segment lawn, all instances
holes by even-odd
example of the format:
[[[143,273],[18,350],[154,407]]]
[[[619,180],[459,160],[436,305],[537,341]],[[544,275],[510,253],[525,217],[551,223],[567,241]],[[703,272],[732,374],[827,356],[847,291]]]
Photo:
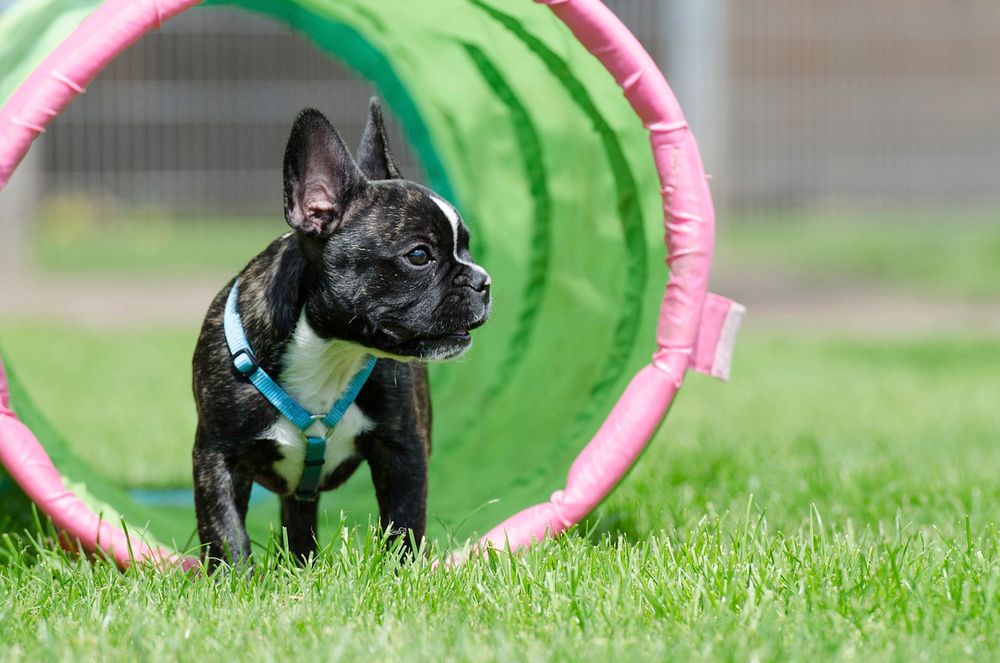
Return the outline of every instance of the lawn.
[[[347,526],[307,569],[291,565],[272,549],[258,550],[254,577],[230,574],[212,581],[140,568],[123,574],[107,564],[74,558],[54,548],[46,532],[0,539],[0,660],[133,660],[245,658],[291,660],[833,660],[996,660],[1000,652],[1000,409],[1000,340],[985,338],[864,339],[768,331],[752,325],[738,347],[731,384],[691,375],[666,423],[634,470],[591,518],[570,535],[517,555],[498,554],[451,570],[433,569],[429,561],[444,554],[441,542],[430,543],[427,558],[404,565],[382,551],[371,529]],[[194,417],[188,364],[195,333],[190,328],[82,329],[48,321],[0,319],[0,341],[37,403],[90,466],[121,486],[187,486]],[[926,213],[902,226],[883,216],[780,215],[751,224],[721,223],[720,264],[783,270],[802,278],[864,280],[915,291],[971,298],[1000,296],[1000,236],[989,214],[955,216],[942,237],[940,215]],[[271,220],[238,225],[149,219],[145,225],[123,225],[112,236],[86,227],[53,228],[38,237],[34,252],[43,269],[70,274],[90,272],[130,278],[163,274],[219,278],[283,228]]]
[[[884,212],[786,210],[736,215],[720,210],[716,262],[732,274],[743,268],[775,270],[807,280],[842,280],[882,284],[923,293],[979,299],[1000,297],[1000,209]],[[45,272],[135,278],[220,278],[242,268],[247,258],[287,229],[279,215],[231,218],[197,217],[168,218],[158,215],[90,220],[90,215],[65,214],[41,219],[32,250],[33,261]],[[661,261],[657,246],[653,260]]]
[[[168,276],[172,279],[215,278],[238,271],[250,257],[287,229],[279,213],[271,217],[216,217],[190,216],[175,218],[154,214],[131,217],[115,216],[96,221],[93,214],[72,214],[54,215],[50,213],[41,218],[33,238],[31,258],[40,270],[56,275],[86,274],[96,276],[159,279]]]
[[[788,659],[935,660],[974,657],[994,660],[1000,650],[1000,481],[999,341],[991,340],[867,340],[803,338],[757,333],[743,339],[728,386],[692,375],[667,423],[637,467],[592,518],[572,535],[516,556],[500,555],[446,572],[421,561],[400,567],[380,552],[368,529],[346,529],[312,566],[301,570],[262,550],[254,578],[231,575],[213,582],[147,570],[124,573],[15,538],[0,546],[0,631],[5,633],[0,658],[80,661],[100,650],[107,660],[233,657],[336,660],[399,658],[421,660],[784,660]],[[2,338],[40,404],[61,430],[110,475],[135,483],[169,484],[187,478],[192,415],[186,389],[187,331],[165,329],[83,335],[58,326],[7,322]],[[68,387],[61,367],[77,353],[92,356],[93,366]],[[135,426],[141,427],[143,453],[135,453]],[[151,371],[159,380],[136,380]]]
[[[774,211],[764,214],[744,214],[734,218],[725,212],[719,214],[719,244],[715,260],[731,272],[746,267],[793,272],[798,279],[881,284],[919,293],[979,299],[1000,298],[1000,209],[919,210],[904,211],[860,212],[856,210]]]

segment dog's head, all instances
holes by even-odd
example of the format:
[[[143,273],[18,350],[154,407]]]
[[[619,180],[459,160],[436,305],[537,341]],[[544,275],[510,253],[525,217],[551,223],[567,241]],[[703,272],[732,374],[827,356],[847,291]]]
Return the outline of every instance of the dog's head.
[[[295,120],[284,157],[284,203],[286,220],[298,236],[319,296],[310,298],[306,311],[308,322],[324,337],[347,339],[392,356],[437,360],[456,358],[471,346],[470,331],[486,322],[491,307],[489,274],[473,262],[468,249],[469,234],[454,206],[426,188],[401,176],[389,149],[378,99],[372,98],[366,127],[355,160],[336,131],[319,111],[304,109]]]

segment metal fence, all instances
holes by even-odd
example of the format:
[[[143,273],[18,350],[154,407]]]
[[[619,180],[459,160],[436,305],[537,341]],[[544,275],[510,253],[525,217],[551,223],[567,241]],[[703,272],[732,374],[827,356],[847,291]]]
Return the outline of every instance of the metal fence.
[[[706,152],[706,160],[726,205],[736,210],[829,203],[913,205],[1000,204],[1000,4],[994,0],[704,0],[667,3],[660,0],[615,0],[608,2],[660,62],[675,86]],[[373,90],[281,25],[241,12],[201,9],[184,13],[119,57],[40,141],[45,191],[52,196],[80,194],[129,206],[174,212],[245,213],[274,207],[280,199],[280,160],[291,117],[306,104],[324,109],[352,145],[360,134],[365,103]],[[393,124],[392,130],[405,172],[419,177],[419,168]]]
[[[942,204],[995,204],[1000,201],[1000,4],[994,0],[807,0],[730,1],[730,71],[729,188],[732,200],[744,205],[781,205],[815,202]]]
[[[114,61],[73,105],[55,121],[57,128],[43,135],[45,187],[54,194],[83,192],[108,202],[123,201],[135,207],[186,213],[208,211],[238,214],[281,206],[281,160],[291,121],[302,107],[313,106],[326,111],[349,143],[356,144],[363,127],[371,85],[355,77],[282,25],[245,12],[197,9],[183,13],[143,39]],[[395,124],[391,128],[406,173],[419,172]]]

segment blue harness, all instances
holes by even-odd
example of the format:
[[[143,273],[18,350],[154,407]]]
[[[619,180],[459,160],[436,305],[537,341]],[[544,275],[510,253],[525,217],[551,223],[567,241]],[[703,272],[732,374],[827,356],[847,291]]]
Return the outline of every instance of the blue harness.
[[[297,500],[312,501],[316,499],[324,462],[327,441],[371,374],[376,363],[375,357],[369,357],[364,367],[353,376],[344,393],[333,405],[329,413],[316,415],[306,410],[260,367],[246,336],[238,309],[238,278],[230,290],[224,313],[224,332],[234,365],[273,406],[302,432],[306,450],[303,472],[295,493]],[[308,435],[306,431],[317,421],[326,427],[326,434],[321,437]]]

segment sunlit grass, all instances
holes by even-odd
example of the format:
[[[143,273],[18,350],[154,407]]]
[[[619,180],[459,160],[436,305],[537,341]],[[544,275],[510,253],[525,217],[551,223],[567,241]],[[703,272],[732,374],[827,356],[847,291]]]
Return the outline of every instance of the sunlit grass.
[[[77,274],[125,278],[162,279],[166,277],[178,280],[232,275],[245,265],[249,257],[258,253],[274,239],[288,229],[279,213],[269,217],[210,217],[202,216],[173,218],[160,215],[138,215],[96,220],[73,216],[43,218],[34,237],[32,256],[36,269],[56,274]]]
[[[576,534],[513,557],[500,555],[449,571],[433,570],[425,560],[402,566],[383,554],[369,530],[348,530],[305,570],[260,549],[254,577],[231,575],[216,583],[148,570],[126,574],[15,538],[0,547],[0,622],[9,659],[83,659],[100,649],[109,659],[244,656],[252,658],[350,660],[366,657],[429,660],[789,659],[940,660],[973,655],[992,660],[998,650],[1000,571],[996,525],[1000,520],[1000,409],[999,342],[988,340],[869,341],[747,337],[739,347],[733,383],[724,385],[693,376],[666,424],[632,474]],[[192,414],[185,388],[189,334],[175,329],[86,336],[22,323],[4,326],[4,339],[35,397],[81,454],[103,453],[100,469],[110,478],[133,483],[187,481]],[[91,357],[90,369],[68,379],[63,365],[75,349]],[[140,439],[128,431],[152,418]],[[57,354],[30,350],[40,340]],[[433,543],[431,558],[444,552]]]
[[[691,375],[666,423],[631,474],[587,522],[569,536],[514,556],[499,554],[450,570],[431,568],[442,544],[431,541],[427,557],[401,566],[368,528],[344,528],[313,564],[300,569],[272,549],[258,549],[254,576],[231,573],[211,581],[147,569],[127,571],[65,554],[46,531],[0,539],[0,660],[213,660],[219,658],[297,660],[863,660],[995,660],[1000,650],[1000,370],[1000,340],[940,337],[920,340],[823,338],[750,332],[738,345],[733,381],[726,385]],[[163,327],[129,330],[86,330],[48,322],[0,319],[0,341],[35,400],[76,452],[109,481],[130,486],[188,485],[194,422],[189,361],[197,330]],[[822,278],[867,279],[917,291],[990,298],[1000,293],[1000,230],[985,217],[946,226],[932,213],[901,230],[866,218],[784,219],[722,228],[719,261],[749,261]],[[70,272],[228,274],[282,228],[262,223],[257,237],[239,232],[229,245],[206,220],[203,235],[186,227],[182,239],[144,239],[139,225],[115,248],[98,235],[58,247],[38,245],[43,264]],[[459,472],[518,472],[520,467],[455,467]]]
[[[926,293],[979,298],[1000,296],[1000,210],[954,211],[859,212],[849,211],[775,211],[757,214],[719,212],[716,264],[734,271],[744,266],[781,271],[793,270],[798,278],[880,283]],[[40,220],[31,251],[37,268],[57,274],[79,273],[112,277],[188,279],[229,275],[242,267],[247,259],[287,229],[279,213],[272,216],[168,218],[154,213],[102,218],[65,214]]]
[[[513,556],[499,553],[450,569],[431,567],[437,552],[403,565],[382,551],[379,538],[369,530],[347,530],[311,564],[301,569],[274,552],[258,555],[253,576],[223,572],[212,580],[141,568],[123,574],[110,564],[71,557],[49,545],[8,538],[0,565],[0,626],[4,633],[4,658],[26,660],[91,660],[99,651],[101,660],[210,660],[218,658],[347,661],[375,659],[483,661],[676,660],[949,660],[971,657],[993,660],[997,651],[1000,577],[998,534],[993,526],[971,524],[958,539],[910,529],[902,521],[864,528],[824,520],[819,510],[803,507],[804,525],[790,531],[776,531],[756,504],[748,502],[742,512],[692,518],[676,528],[652,532],[637,541],[608,536],[589,538],[581,532]]]
[[[895,212],[822,211],[818,212],[774,212],[721,218],[716,262],[730,269],[750,265],[778,270],[793,270],[799,279],[843,280],[849,284],[870,283],[889,285],[935,296],[956,296],[976,298],[995,298],[1000,296],[1000,210],[991,209],[982,211],[922,210]]]

